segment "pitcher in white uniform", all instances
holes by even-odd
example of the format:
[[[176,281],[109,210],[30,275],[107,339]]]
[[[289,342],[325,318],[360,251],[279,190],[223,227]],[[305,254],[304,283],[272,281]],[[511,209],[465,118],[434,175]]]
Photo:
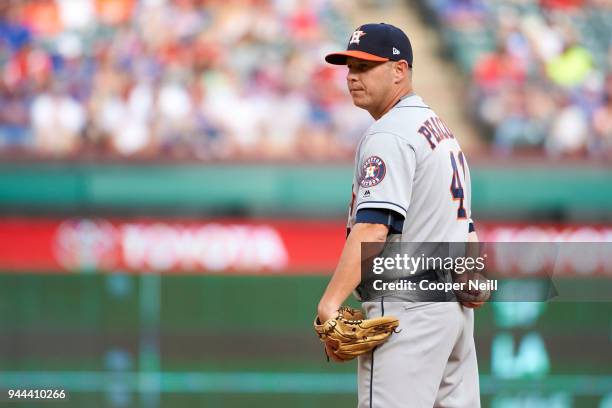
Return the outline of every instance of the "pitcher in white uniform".
[[[337,267],[318,305],[319,320],[324,321],[335,315],[337,309],[354,290],[359,293],[368,317],[391,315],[399,318],[401,331],[371,353],[360,357],[358,367],[358,404],[359,408],[431,407],[480,408],[478,372],[473,334],[473,308],[480,306],[481,302],[460,303],[456,301],[424,302],[408,298],[392,299],[370,293],[361,285],[360,252],[362,242],[460,242],[477,241],[471,217],[471,184],[468,163],[456,137],[441,119],[414,92],[412,84],[413,53],[409,39],[401,29],[388,24],[364,24],[351,33],[347,50],[325,56],[328,63],[348,66],[347,85],[355,105],[368,111],[375,120],[363,136],[356,151],[351,204],[348,219],[349,233]]]

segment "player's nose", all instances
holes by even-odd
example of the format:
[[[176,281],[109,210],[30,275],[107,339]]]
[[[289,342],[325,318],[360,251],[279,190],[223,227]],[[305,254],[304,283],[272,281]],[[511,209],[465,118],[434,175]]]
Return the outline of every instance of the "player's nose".
[[[347,83],[353,82],[357,81],[357,75],[354,70],[349,69],[346,76]]]

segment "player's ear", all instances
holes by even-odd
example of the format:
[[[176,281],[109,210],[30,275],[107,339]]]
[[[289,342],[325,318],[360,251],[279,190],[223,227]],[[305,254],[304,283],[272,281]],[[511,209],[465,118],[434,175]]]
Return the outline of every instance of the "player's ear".
[[[408,65],[407,61],[403,60],[402,60],[394,62],[393,72],[394,70],[394,81],[396,84],[405,81],[406,79],[410,74],[410,68]]]

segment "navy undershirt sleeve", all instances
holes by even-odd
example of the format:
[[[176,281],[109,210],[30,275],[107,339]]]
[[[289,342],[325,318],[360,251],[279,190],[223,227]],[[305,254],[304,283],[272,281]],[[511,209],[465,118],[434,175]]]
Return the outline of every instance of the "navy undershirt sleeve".
[[[357,211],[355,223],[383,224],[389,226],[389,233],[397,234],[401,234],[403,229],[404,218],[401,214],[389,209],[369,208],[365,208]]]

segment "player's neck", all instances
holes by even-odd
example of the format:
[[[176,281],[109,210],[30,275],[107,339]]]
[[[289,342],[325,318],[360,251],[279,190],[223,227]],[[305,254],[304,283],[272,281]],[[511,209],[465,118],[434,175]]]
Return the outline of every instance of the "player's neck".
[[[378,120],[394,107],[403,97],[410,94],[414,92],[412,87],[408,85],[397,88],[393,94],[388,98],[381,111],[377,112],[369,112],[374,119]]]

